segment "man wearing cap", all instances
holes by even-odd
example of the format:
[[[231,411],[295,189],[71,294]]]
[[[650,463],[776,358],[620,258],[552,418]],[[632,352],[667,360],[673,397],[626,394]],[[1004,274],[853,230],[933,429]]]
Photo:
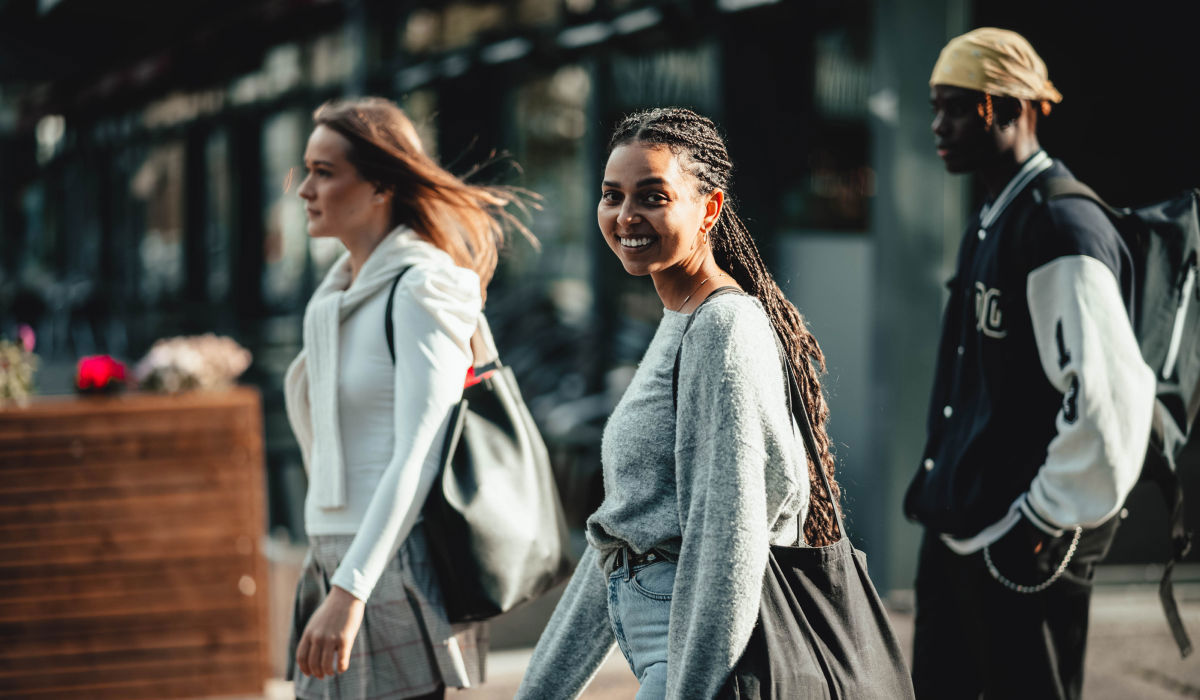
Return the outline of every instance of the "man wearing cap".
[[[1040,186],[1049,178],[1071,178],[1069,170],[1039,147],[1035,126],[1063,98],[1048,79],[1045,63],[1022,36],[1010,31],[985,27],[955,38],[942,50],[930,80],[935,146],[949,173],[977,173],[987,194],[963,236],[943,324],[925,451],[905,498],[905,513],[925,526],[916,582],[917,607],[913,673],[918,698],[1080,698],[1093,566],[1106,554],[1120,518],[1116,516],[1140,472],[1150,430],[1155,376],[1142,360],[1130,321],[1134,275],[1130,254],[1114,227],[1096,203],[1076,198],[1046,201]]]

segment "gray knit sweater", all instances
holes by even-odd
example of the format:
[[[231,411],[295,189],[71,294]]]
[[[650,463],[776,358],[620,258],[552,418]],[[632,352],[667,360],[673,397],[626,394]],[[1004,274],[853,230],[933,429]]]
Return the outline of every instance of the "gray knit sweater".
[[[688,316],[667,310],[631,383],[606,425],[601,446],[605,499],[586,524],[590,544],[538,644],[517,697],[557,700],[579,696],[615,642],[608,615],[606,563],[622,544],[640,553],[656,547],[679,556],[669,624],[667,698],[713,698],[744,649],[756,621],[769,544],[794,544],[808,504],[807,457],[786,408],[785,381],[769,320],[758,301],[750,296],[729,293],[701,306],[683,344],[678,389],[678,415],[672,405],[672,371]]]

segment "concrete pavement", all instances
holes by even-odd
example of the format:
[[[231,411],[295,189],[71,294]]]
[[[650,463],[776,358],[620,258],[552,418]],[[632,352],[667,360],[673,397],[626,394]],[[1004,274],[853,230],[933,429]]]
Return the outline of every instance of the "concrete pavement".
[[[1181,659],[1169,633],[1157,596],[1157,582],[1162,568],[1155,566],[1104,566],[1098,571],[1089,632],[1089,646],[1084,695],[1088,700],[1177,700],[1183,698],[1200,698],[1200,650],[1187,659]],[[479,689],[448,692],[448,700],[496,700],[512,698],[531,655],[536,631],[524,629],[520,619],[501,623],[493,633],[494,638],[512,638],[526,643],[521,647],[493,651],[488,660],[488,682]],[[626,700],[636,695],[637,683],[619,652],[613,651],[582,697],[586,700]],[[1176,571],[1176,594],[1187,627],[1195,645],[1200,646],[1200,565],[1187,565]],[[894,597],[898,602],[890,617],[908,655],[911,644],[914,617],[900,595]],[[269,700],[292,698],[290,683],[275,681],[267,690]],[[527,613],[540,618],[553,603],[551,598]]]

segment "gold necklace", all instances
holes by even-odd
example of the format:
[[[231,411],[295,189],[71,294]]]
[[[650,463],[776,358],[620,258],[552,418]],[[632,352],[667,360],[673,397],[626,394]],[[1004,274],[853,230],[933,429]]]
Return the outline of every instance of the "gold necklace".
[[[713,278],[724,274],[724,272],[722,271],[709,276],[701,282],[688,294],[677,308],[675,312],[680,313],[688,301],[703,285]]]

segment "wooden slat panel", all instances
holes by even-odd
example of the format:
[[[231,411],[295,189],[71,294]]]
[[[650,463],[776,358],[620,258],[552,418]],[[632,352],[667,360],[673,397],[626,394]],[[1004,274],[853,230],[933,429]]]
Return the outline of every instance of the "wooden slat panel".
[[[127,630],[113,628],[88,636],[50,637],[25,640],[5,651],[0,662],[6,665],[19,665],[31,668],[57,664],[60,659],[80,656],[95,655],[99,658],[122,658],[127,655],[166,649],[209,649],[260,643],[255,630],[246,628],[231,628],[206,619],[198,619],[188,626],[152,629],[138,629],[135,634]]]
[[[157,494],[151,497],[98,499],[0,506],[0,523],[37,523],[105,521],[117,520],[132,513],[150,514],[167,512],[176,508],[184,508],[196,503],[203,503],[206,498],[220,500],[224,497],[225,508],[230,511],[252,507],[246,503],[230,499],[230,495],[209,491],[199,490],[192,492]]]
[[[157,565],[131,566],[112,571],[80,568],[59,575],[23,578],[16,580],[0,576],[0,601],[11,602],[28,599],[33,600],[111,595],[121,593],[137,594],[162,588],[171,588],[190,584],[209,585],[226,578],[233,572],[242,570],[244,562],[241,558],[230,563],[224,558],[175,559],[169,567]],[[245,556],[258,556],[253,551]]]
[[[265,526],[261,411],[256,391],[243,390],[172,397],[133,395],[101,400],[40,400],[28,408],[0,410],[0,696],[11,697],[163,698],[259,693],[267,673],[265,567],[259,547]]]
[[[5,533],[11,528],[69,524],[85,527],[100,523],[145,522],[150,518],[170,518],[177,514],[189,514],[194,517],[235,513],[256,508],[251,504],[232,499],[229,494],[216,491],[198,491],[187,493],[175,493],[157,496],[152,499],[123,499],[93,500],[61,504],[55,503],[19,506],[0,506],[0,533]]]
[[[5,579],[8,591],[18,591],[31,588],[37,589],[47,583],[69,579],[86,581],[89,587],[99,580],[118,579],[122,580],[147,575],[165,578],[174,577],[181,581],[180,570],[192,570],[197,566],[207,566],[219,570],[235,566],[243,566],[242,560],[233,558],[222,552],[174,558],[167,562],[159,560],[127,560],[120,566],[102,565],[98,566],[85,562],[50,564],[34,567],[23,567],[19,565],[0,567],[0,579]],[[258,557],[257,552],[252,552],[251,556]]]
[[[185,595],[179,592],[200,589],[216,592],[229,587],[237,589],[245,584],[243,577],[249,575],[253,581],[253,560],[248,556],[231,562],[205,566],[180,576],[177,567],[170,567],[155,575],[119,575],[44,579],[26,584],[14,584],[6,590],[12,594],[0,596],[0,619],[9,619],[42,606],[52,606],[45,609],[89,610],[110,600],[115,602],[132,597],[138,600],[164,600]]]
[[[171,459],[120,460],[109,463],[4,469],[4,482],[0,486],[0,503],[28,492],[36,493],[52,490],[66,490],[92,494],[100,489],[120,488],[133,491],[150,487],[190,487],[198,485],[223,485],[232,481],[246,479],[244,471],[255,467],[242,463],[235,464],[223,451],[193,452]]]
[[[218,525],[212,530],[173,533],[161,531],[87,545],[43,545],[39,543],[27,543],[0,550],[0,567],[11,568],[40,569],[48,565],[77,564],[97,566],[119,566],[126,561],[168,561],[172,559],[200,556],[210,553],[236,555],[238,550],[237,536],[222,531],[223,527]]]
[[[116,678],[120,674],[152,678],[173,676],[182,671],[191,671],[209,665],[225,665],[243,662],[255,653],[255,641],[249,640],[241,643],[221,646],[216,648],[196,646],[95,653],[55,657],[52,664],[42,664],[35,669],[0,666],[0,685],[11,684],[13,689],[30,689],[60,685],[89,685],[103,678],[87,677],[99,666]]]
[[[15,524],[0,528],[0,550],[22,547],[27,542],[38,539],[48,545],[85,544],[99,542],[118,542],[142,536],[138,533],[167,530],[187,533],[193,530],[243,535],[255,527],[247,511],[230,511],[226,500],[219,507],[206,511],[187,511],[171,510],[159,511],[150,515],[139,513],[127,513],[124,519],[78,523],[56,523],[38,526]],[[223,496],[218,491],[216,501]]]
[[[244,626],[248,623],[244,616],[254,608],[254,601],[239,594],[235,596],[223,596],[217,599],[197,600],[186,606],[174,603],[156,606],[143,605],[140,610],[123,609],[89,616],[75,616],[58,619],[43,619],[0,621],[0,638],[25,641],[97,634],[112,629],[121,629],[127,632],[177,629],[185,621],[189,624],[209,623],[218,618],[231,625]]]
[[[136,674],[129,670],[113,673],[95,670],[91,672],[98,679],[89,681],[81,677],[76,684],[69,684],[70,678],[63,682],[36,688],[8,688],[9,684],[17,685],[8,679],[0,683],[0,690],[5,698],[55,698],[74,697],[94,699],[109,698],[124,700],[133,700],[143,698],[179,698],[237,694],[261,693],[264,681],[259,677],[253,656],[244,656],[219,668],[207,667],[203,664],[187,663],[168,669],[170,673],[165,677],[152,668]]]

